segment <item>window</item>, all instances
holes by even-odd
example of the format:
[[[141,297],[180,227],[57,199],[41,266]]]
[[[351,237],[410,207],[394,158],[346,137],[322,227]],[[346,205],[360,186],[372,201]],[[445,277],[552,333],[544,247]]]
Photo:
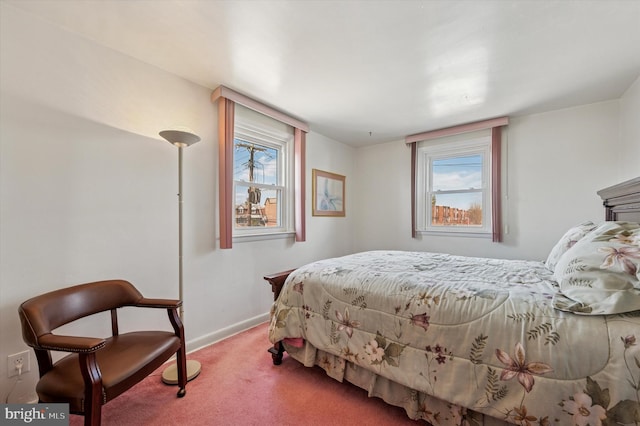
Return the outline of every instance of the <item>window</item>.
[[[418,203],[417,222],[418,232],[440,232],[472,234],[477,235],[485,234],[489,236],[492,232],[491,197],[491,136],[464,135],[456,137],[418,143],[417,183]]]
[[[293,232],[293,179],[293,128],[241,106],[237,106],[234,129],[233,152],[233,198],[234,202],[233,223],[233,237],[253,235]]]
[[[221,249],[231,249],[234,237],[260,234],[277,236],[295,234],[295,242],[304,242],[306,238],[305,213],[305,170],[306,134],[309,130],[308,125],[301,121],[224,86],[220,86],[212,92],[211,100],[218,105],[218,146],[219,240]],[[275,165],[276,173],[271,181],[265,172],[260,181],[259,168],[268,160],[267,155],[277,157]],[[245,163],[238,161],[238,174],[234,160],[236,149],[253,150],[253,160],[250,155]],[[247,169],[244,175],[240,169],[243,163]],[[258,153],[264,153],[265,157],[256,159]],[[246,214],[257,216],[252,218]]]
[[[458,157],[458,161],[464,161],[465,156],[473,158],[476,154],[464,150],[471,147],[473,138],[484,138],[484,134],[472,134],[471,132],[488,132],[490,143],[488,150],[480,149],[485,155],[482,159],[483,176],[482,187],[483,199],[482,212],[482,228],[491,228],[491,237],[493,242],[502,242],[501,183],[502,179],[501,175],[502,163],[501,159],[502,141],[502,129],[509,124],[509,117],[499,117],[491,119],[424,132],[407,136],[404,140],[411,149],[411,232],[412,238],[416,238],[418,232],[426,230],[428,226],[436,232],[450,231],[465,232],[460,228],[450,226],[446,228],[437,228],[431,225],[431,219],[437,213],[427,211],[431,200],[427,191],[433,191],[432,178],[428,177],[434,173],[428,167],[434,168],[433,164],[429,166],[429,161],[423,157],[426,151],[422,150],[422,155],[418,154],[418,143],[423,149],[428,146],[450,142],[452,145],[442,146],[440,153],[453,160]],[[449,194],[440,193],[440,195],[454,195],[456,190],[470,194],[469,188],[477,189],[472,186],[468,188],[461,184],[448,188]],[[434,165],[439,169],[444,169],[446,161]],[[465,231],[486,232],[467,226]],[[459,217],[464,214],[459,211],[454,211],[453,217]],[[443,181],[436,178],[435,186],[438,191],[438,183]],[[451,148],[447,155],[443,153],[445,148]],[[491,216],[491,225],[487,222]],[[468,146],[461,141],[468,141]],[[438,150],[434,148],[433,153]]]

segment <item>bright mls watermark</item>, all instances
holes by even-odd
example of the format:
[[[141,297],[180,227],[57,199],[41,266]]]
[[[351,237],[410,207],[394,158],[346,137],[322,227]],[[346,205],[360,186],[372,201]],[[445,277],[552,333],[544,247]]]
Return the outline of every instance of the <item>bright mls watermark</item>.
[[[1,404],[2,409],[0,416],[0,425],[3,426],[33,424],[31,425],[54,426],[69,425],[69,404],[46,404],[40,403],[38,404]]]

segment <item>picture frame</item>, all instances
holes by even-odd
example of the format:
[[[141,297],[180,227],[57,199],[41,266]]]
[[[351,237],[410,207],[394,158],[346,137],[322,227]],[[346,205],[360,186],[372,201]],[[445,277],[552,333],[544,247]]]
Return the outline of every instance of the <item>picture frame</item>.
[[[345,217],[345,187],[346,177],[342,175],[337,174],[316,169],[312,169],[312,202],[313,206],[312,211],[312,216],[322,216]]]

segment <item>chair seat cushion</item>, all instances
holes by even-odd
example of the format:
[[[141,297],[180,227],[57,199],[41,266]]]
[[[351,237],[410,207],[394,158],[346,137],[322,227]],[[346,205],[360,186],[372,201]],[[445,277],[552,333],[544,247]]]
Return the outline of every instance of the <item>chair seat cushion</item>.
[[[162,331],[144,331],[123,334],[107,339],[104,347],[96,352],[97,363],[102,375],[102,400],[103,404],[119,395],[129,388],[149,375],[180,348],[180,340],[174,333]],[[71,412],[83,412],[83,406],[85,385],[80,371],[78,354],[71,354],[61,359],[55,363],[53,369],[45,374],[39,381],[36,388],[39,397],[42,402],[61,402],[61,396],[69,403]]]

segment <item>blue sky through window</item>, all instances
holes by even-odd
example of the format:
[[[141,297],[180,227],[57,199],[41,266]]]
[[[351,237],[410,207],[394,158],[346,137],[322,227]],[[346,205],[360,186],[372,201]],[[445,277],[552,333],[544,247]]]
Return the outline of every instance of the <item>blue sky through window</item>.
[[[441,159],[434,159],[432,163],[432,189],[434,192],[441,191],[447,191],[477,189],[482,189],[482,154],[454,157],[449,157]],[[482,195],[479,193],[436,194],[436,204],[467,210],[473,204],[482,204]]]
[[[234,180],[241,181],[250,182],[251,154],[251,147],[254,147],[253,166],[253,182],[264,184],[278,184],[277,173],[278,150],[270,147],[246,142],[235,138],[234,143],[235,148],[234,157]]]

